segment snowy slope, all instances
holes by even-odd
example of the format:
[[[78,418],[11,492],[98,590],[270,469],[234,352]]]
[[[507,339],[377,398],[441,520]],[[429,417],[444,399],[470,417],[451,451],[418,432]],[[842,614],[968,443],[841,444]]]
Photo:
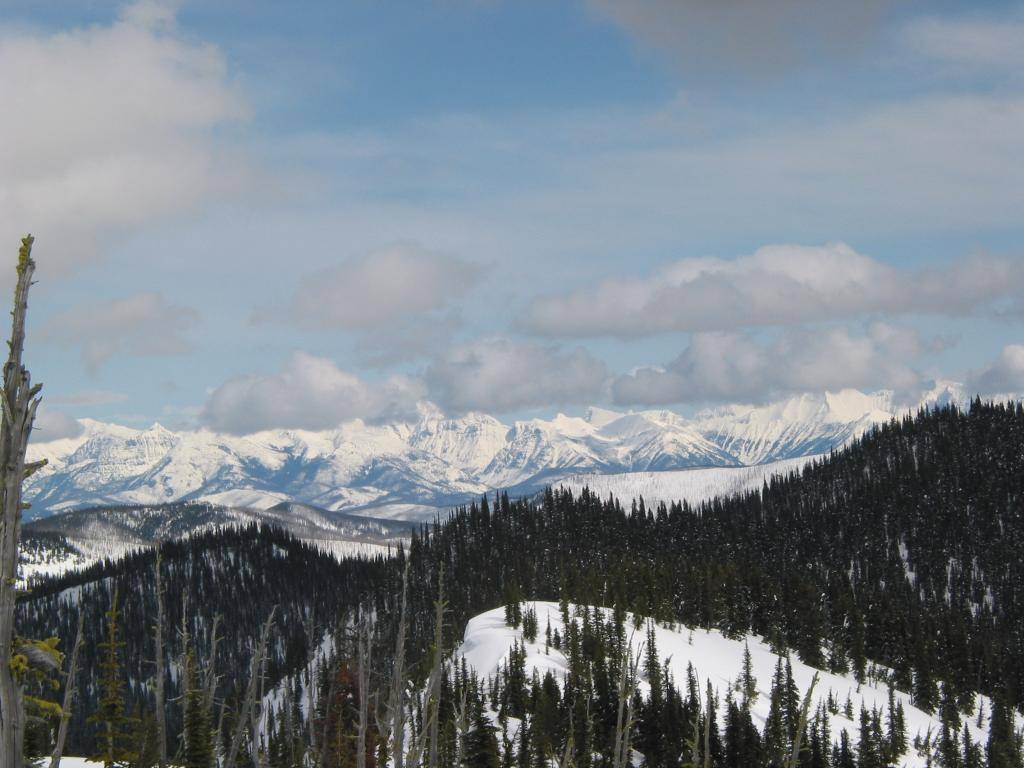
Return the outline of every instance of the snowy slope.
[[[803,455],[820,454],[857,436],[875,424],[889,419],[895,411],[889,393],[883,392],[867,395],[851,389],[839,393],[820,396],[805,395],[764,407],[732,406],[701,412],[696,419],[702,434],[736,457],[743,464],[750,465]]]
[[[691,420],[666,410],[624,413],[592,408],[582,417],[562,415],[507,424],[481,413],[448,419],[427,405],[416,423],[368,424],[355,420],[328,431],[275,430],[240,436],[205,431],[172,432],[157,424],[143,431],[84,419],[79,437],[30,445],[30,459],[45,458],[51,463],[28,480],[26,491],[36,517],[62,510],[112,504],[152,505],[197,498],[231,506],[265,508],[290,499],[326,509],[429,519],[445,509],[496,488],[525,494],[561,479],[583,473],[613,474],[718,467],[739,467],[824,453],[896,414],[890,393],[864,394],[850,390],[834,394],[806,395],[765,406],[732,406],[704,411]],[[963,401],[963,391],[954,385],[939,384],[926,402]]]
[[[587,488],[602,499],[612,495],[625,504],[642,497],[648,506],[683,501],[695,505],[718,496],[726,496],[762,488],[763,483],[776,475],[784,475],[799,470],[815,457],[799,457],[746,467],[723,467],[652,472],[632,472],[612,474],[576,474],[560,480],[558,486],[567,488],[577,495]]]
[[[758,682],[758,696],[752,707],[754,724],[761,730],[768,715],[769,691],[777,659],[769,647],[756,635],[740,640],[726,639],[719,632],[655,625],[656,646],[663,661],[667,661],[677,685],[685,682],[688,665],[692,663],[703,688],[708,679],[723,701],[729,686],[733,685],[741,670],[745,645],[749,646],[754,674]],[[523,642],[522,632],[505,625],[503,608],[497,608],[477,616],[469,621],[456,656],[465,658],[468,666],[484,678],[495,675],[500,666],[507,664],[509,651],[514,642]],[[860,686],[853,678],[815,670],[792,657],[793,676],[803,696],[817,671],[819,680],[814,693],[815,703],[826,700],[830,692],[841,703],[851,699],[854,712],[859,713],[861,707],[886,709],[889,689],[883,682],[868,681]],[[539,643],[526,643],[526,672],[528,680],[535,669],[542,678],[548,670],[559,680],[569,671],[565,657],[555,649],[545,650],[543,630],[548,623],[564,637],[564,628],[558,603],[532,602],[541,630]],[[896,692],[905,709],[908,735],[912,745],[915,735],[925,736],[930,728],[933,736],[938,733],[941,723],[937,718],[913,707],[908,693]],[[858,741],[859,724],[844,717],[841,711],[831,719],[833,739],[838,739],[841,728],[847,732],[853,745]],[[923,768],[927,762],[911,746],[899,764],[908,768]],[[634,654],[640,654],[646,633],[645,627],[631,635]],[[987,741],[987,722],[979,729],[972,719],[969,725],[973,739]],[[991,712],[991,703],[981,697],[985,712]],[[724,718],[724,708],[719,707],[719,717]],[[632,616],[627,618],[627,627],[632,626]],[[612,613],[606,609],[606,621]],[[641,692],[647,694],[641,680]],[[724,728],[723,718],[718,727]]]

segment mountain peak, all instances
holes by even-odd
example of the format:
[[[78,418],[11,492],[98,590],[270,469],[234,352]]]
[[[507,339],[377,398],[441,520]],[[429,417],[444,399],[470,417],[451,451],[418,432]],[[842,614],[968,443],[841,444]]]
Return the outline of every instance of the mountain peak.
[[[147,504],[185,499],[296,501],[323,509],[397,516],[436,512],[497,488],[525,494],[572,474],[584,472],[616,473],[750,465],[825,453],[897,414],[893,393],[844,390],[834,393],[804,394],[770,404],[722,406],[687,418],[667,409],[623,413],[593,406],[581,417],[565,415],[516,422],[512,427],[480,411],[450,418],[436,409],[423,409],[417,423],[368,424],[355,420],[326,431],[271,430],[243,437],[204,431],[174,433],[157,422],[143,431],[82,419],[83,434],[73,440],[31,445],[33,458],[47,458],[52,463],[27,481],[26,494],[37,512],[114,503]],[[930,403],[963,402],[963,388],[951,382],[938,382],[924,398]]]
[[[595,427],[599,429],[623,416],[623,413],[602,408],[595,406],[591,406],[585,411],[584,419]]]

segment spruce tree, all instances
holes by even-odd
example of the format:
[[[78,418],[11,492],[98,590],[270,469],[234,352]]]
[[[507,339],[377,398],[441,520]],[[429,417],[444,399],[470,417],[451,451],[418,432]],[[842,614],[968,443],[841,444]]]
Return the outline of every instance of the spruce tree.
[[[743,696],[742,705],[745,708],[749,708],[756,699],[757,695],[757,680],[753,673],[752,661],[749,647],[749,643],[745,642],[740,683]]]
[[[501,768],[501,761],[496,733],[498,729],[493,725],[487,716],[480,696],[477,692],[473,697],[473,710],[469,731],[466,735],[463,750],[463,765],[467,768]]]
[[[186,655],[185,666],[184,717],[184,768],[212,768],[214,757],[211,735],[210,713],[207,708],[205,693],[200,685],[194,649],[189,648]]]
[[[941,722],[937,754],[939,765],[943,768],[962,768],[962,757],[959,736],[961,720],[956,701],[948,684],[943,684],[941,694],[939,715]]]
[[[987,768],[1022,768],[1024,764],[1014,730],[1014,716],[1013,709],[1008,706],[1003,695],[997,695],[993,701],[990,715],[989,736],[986,752],[987,762]]]
[[[91,759],[103,764],[105,768],[120,768],[137,759],[137,754],[133,749],[132,729],[133,719],[126,715],[125,688],[121,663],[121,652],[125,645],[121,638],[119,595],[115,587],[110,609],[106,613],[106,639],[97,645],[101,653],[99,685],[101,693],[98,709],[88,720],[98,728],[97,739],[98,748]]]
[[[782,659],[779,655],[769,697],[769,712],[765,722],[763,738],[764,755],[767,766],[779,766],[783,765],[789,742],[786,720],[785,703],[785,674]]]

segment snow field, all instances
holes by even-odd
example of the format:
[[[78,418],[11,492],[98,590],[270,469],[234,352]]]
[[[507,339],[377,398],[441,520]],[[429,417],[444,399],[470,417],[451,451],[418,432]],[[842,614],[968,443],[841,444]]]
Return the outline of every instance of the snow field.
[[[576,474],[559,481],[557,485],[569,489],[576,497],[586,488],[603,500],[613,495],[626,505],[642,497],[647,507],[655,507],[663,502],[667,505],[684,501],[692,505],[720,496],[728,496],[752,490],[760,490],[763,483],[776,475],[783,475],[800,470],[807,464],[820,456],[794,458],[754,466],[703,468],[610,474]]]
[[[692,663],[702,690],[709,679],[719,698],[719,728],[724,730],[724,701],[729,688],[741,674],[745,646],[749,648],[758,694],[751,711],[753,722],[761,730],[769,713],[770,688],[778,658],[760,636],[750,635],[742,640],[727,639],[717,630],[674,628],[655,624],[655,640],[661,661],[667,663],[678,688],[685,686],[688,665]],[[860,684],[851,676],[838,675],[809,667],[790,655],[793,677],[802,698],[816,673],[820,676],[814,692],[812,711],[831,694],[839,702],[840,712],[830,716],[832,738],[838,740],[840,731],[844,729],[855,746],[859,736],[859,714],[862,706],[869,710],[877,708],[885,715],[888,703],[888,687],[882,682]],[[483,679],[493,676],[507,663],[511,645],[524,642],[522,630],[505,625],[503,606],[474,617],[468,622],[463,641],[455,654],[456,659],[465,658],[467,665]],[[532,607],[538,617],[538,642],[526,642],[526,675],[529,680],[535,669],[541,678],[549,671],[560,681],[568,673],[568,664],[564,654],[553,648],[545,650],[544,635],[548,624],[564,638],[565,630],[558,603],[550,602],[524,603],[524,611]],[[927,759],[912,748],[915,736],[924,737],[930,729],[934,738],[942,725],[938,718],[914,707],[908,693],[896,691],[894,698],[904,706],[909,746],[900,764],[905,768],[924,768]],[[985,720],[983,727],[977,727],[974,717],[967,719],[972,739],[986,743],[991,702],[980,696],[978,704],[984,706]],[[633,615],[627,615],[626,626],[634,656],[642,653],[646,637],[647,624],[632,632]],[[842,711],[848,696],[852,703],[855,720],[844,718]],[[601,609],[605,621],[611,620],[612,610]],[[645,696],[648,690],[642,679],[640,689]],[[570,616],[575,616],[576,606],[570,606]]]

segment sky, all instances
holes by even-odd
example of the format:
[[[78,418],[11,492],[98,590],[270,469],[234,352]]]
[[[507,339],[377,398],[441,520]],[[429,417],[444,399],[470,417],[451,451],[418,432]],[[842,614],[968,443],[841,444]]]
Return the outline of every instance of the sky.
[[[760,403],[808,392],[889,388],[910,403],[938,379],[956,379],[982,395],[1024,391],[1024,9],[1020,3],[649,0],[349,0],[345,2],[0,0],[0,241],[11,257],[0,289],[10,289],[20,236],[34,234],[38,282],[32,293],[27,362],[44,390],[36,440],[73,435],[81,418],[242,434],[263,429],[326,429],[346,420],[414,419],[430,404],[448,415],[480,410],[507,419],[581,412],[587,407],[696,409],[721,403]]]

